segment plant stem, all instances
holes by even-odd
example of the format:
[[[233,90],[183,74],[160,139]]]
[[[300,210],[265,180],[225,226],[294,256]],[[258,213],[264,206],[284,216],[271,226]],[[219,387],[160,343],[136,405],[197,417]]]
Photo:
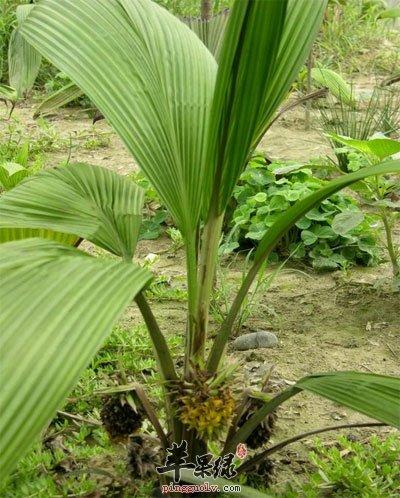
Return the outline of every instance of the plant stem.
[[[230,424],[226,438],[226,441],[229,441],[234,435],[237,429],[239,421],[245,410],[250,406],[251,398],[248,391],[243,392],[243,398],[240,403],[237,405],[235,413]]]
[[[311,73],[313,66],[313,53],[311,49],[309,56],[307,60],[307,94],[310,94],[312,89],[312,78]],[[310,129],[310,124],[311,118],[310,120],[311,108],[311,101],[307,99],[306,103],[305,124],[305,129],[308,130]]]
[[[172,436],[175,441],[179,441],[182,433],[182,425],[178,419],[173,414],[173,400],[170,392],[168,383],[178,380],[170,351],[164,336],[160,329],[156,320],[142,292],[136,296],[135,300],[140,310],[149,332],[153,348],[157,361],[159,370],[164,381],[165,396],[166,400],[166,407],[168,423],[171,424]]]
[[[169,442],[160,423],[155,411],[144,390],[139,384],[135,384],[135,390],[136,394],[140,401],[144,409],[149,420],[152,424],[159,438],[164,449],[165,449],[169,446]]]
[[[184,376],[187,380],[190,376],[190,361],[193,355],[194,342],[196,327],[196,310],[198,294],[197,260],[197,234],[192,234],[187,237],[186,248],[186,261],[187,273],[188,295],[188,317],[186,334],[185,339],[185,355]]]
[[[209,216],[203,232],[199,271],[199,294],[197,306],[196,323],[196,329],[193,347],[193,356],[197,361],[204,358],[205,346],[208,326],[210,301],[218,256],[218,248],[221,234],[223,218],[223,214],[211,212]]]
[[[141,292],[136,296],[135,300],[140,310],[149,332],[161,374],[164,381],[173,381],[178,379],[168,345],[163,334],[160,329],[154,316],[142,292]]]
[[[288,445],[305,438],[314,435],[330,431],[348,428],[373,427],[387,426],[387,424],[379,422],[368,422],[366,423],[361,423],[345,424],[318,429],[303,433],[287,439],[271,447],[256,455],[241,465],[237,469],[238,472],[247,472],[253,468],[265,458]]]
[[[319,99],[327,96],[328,92],[326,88],[322,88],[310,92],[286,104],[279,109],[276,114],[271,120],[268,125],[268,129],[284,114],[288,111],[300,105],[305,103],[307,105],[309,101]]]
[[[258,262],[255,262],[244,279],[240,288],[234,300],[226,318],[222,324],[213,344],[208,360],[207,369],[210,373],[215,373],[217,369],[233,327],[238,313],[255,277],[257,274],[262,263],[262,261]]]
[[[387,240],[386,246],[388,251],[392,266],[393,272],[393,276],[396,277],[400,275],[400,268],[396,251],[393,241],[392,235],[391,224],[385,212],[381,212],[381,218],[383,222],[384,227],[386,236],[386,242]]]

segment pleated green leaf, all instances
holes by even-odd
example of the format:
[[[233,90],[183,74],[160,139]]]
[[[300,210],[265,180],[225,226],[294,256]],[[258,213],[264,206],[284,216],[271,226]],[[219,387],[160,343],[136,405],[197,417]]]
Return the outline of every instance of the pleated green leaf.
[[[74,246],[78,244],[79,239],[76,235],[57,232],[50,230],[42,229],[20,228],[0,228],[0,244],[7,242],[18,240],[33,238],[49,239],[63,244]]]
[[[313,68],[311,71],[311,77],[318,83],[322,86],[326,87],[336,98],[351,106],[355,104],[354,96],[351,88],[349,84],[345,81],[341,75],[332,70],[325,68]]]
[[[300,380],[296,383],[295,387],[315,393],[370,417],[393,426],[400,428],[400,378],[359,372],[337,372],[333,373],[326,373],[311,375]]]
[[[359,372],[328,372],[304,377],[291,387],[265,402],[237,431],[229,441],[228,449],[232,450],[239,442],[245,441],[248,437],[265,418],[270,413],[283,403],[303,390],[307,390],[387,424],[396,427],[400,427],[400,378]]]
[[[10,86],[16,89],[18,98],[24,95],[23,94],[31,89],[37,77],[40,67],[42,58],[39,52],[32,47],[24,38],[21,34],[21,27],[26,18],[35,6],[31,4],[25,4],[17,7],[16,13],[17,19],[17,27],[12,33],[9,42],[8,54],[9,74],[9,78]]]
[[[278,53],[286,15],[287,0],[248,1],[235,2],[230,13],[222,46],[210,120],[207,163],[209,167],[209,182],[207,190],[217,205],[217,212],[221,213],[225,208],[235,184],[247,160],[254,139],[254,135],[260,120],[262,106],[265,101],[269,82],[273,73],[275,60]]]
[[[83,94],[82,90],[72,82],[54,92],[44,99],[36,109],[33,117],[36,118],[41,115],[44,116],[49,114],[53,112],[59,108],[69,103],[82,96]]]
[[[229,10],[226,9],[212,16],[209,20],[205,20],[199,17],[186,17],[182,18],[183,22],[191,28],[214,56],[217,61],[219,60],[220,52],[227,22],[229,14]]]
[[[13,470],[18,460],[28,449],[54,415],[57,408],[71,389],[125,307],[150,280],[151,274],[146,270],[127,263],[94,258],[76,249],[40,239],[32,239],[0,245],[0,302],[1,310],[0,343],[2,389],[1,393],[0,426],[1,441],[0,466],[2,480]]]
[[[268,89],[265,100],[263,104],[259,122],[258,129],[255,135],[254,145],[255,147],[264,134],[274,116],[275,112],[280,104],[286,97],[292,85],[309,53],[322,21],[324,12],[327,4],[327,0],[289,0],[285,22],[278,55],[276,60],[273,74],[271,79],[268,84]]]
[[[400,152],[400,141],[387,138],[379,138],[364,140],[355,139],[331,133],[327,135],[333,140],[365,154],[373,156],[378,159],[382,160],[388,157],[396,154]]]
[[[220,55],[220,61],[210,122],[207,163],[210,167],[206,192],[211,193],[211,198],[218,201],[218,213],[222,212],[231,196],[233,188],[248,159],[249,155],[263,136],[273,118],[276,111],[288,92],[308,54],[321,22],[326,4],[326,0],[244,0],[235,3],[229,18]]]
[[[22,31],[27,41],[70,77],[92,101],[119,135],[156,189],[183,233],[194,232],[199,220],[203,190],[204,146],[205,134],[214,86],[216,70],[215,59],[194,33],[178,19],[150,0],[44,0],[35,6]]]
[[[0,228],[24,228],[47,229],[82,237],[115,254],[127,258],[132,258],[138,240],[144,191],[130,180],[104,168],[82,164],[73,164],[51,169],[29,177],[16,187],[0,197]]]

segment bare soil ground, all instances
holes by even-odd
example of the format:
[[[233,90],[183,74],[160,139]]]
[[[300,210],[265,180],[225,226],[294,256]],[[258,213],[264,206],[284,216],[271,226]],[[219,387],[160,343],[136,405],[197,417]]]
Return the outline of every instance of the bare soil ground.
[[[322,274],[300,271],[295,268],[287,268],[278,275],[269,289],[261,296],[253,315],[246,325],[247,330],[271,330],[278,336],[279,343],[277,348],[240,352],[230,349],[226,362],[239,363],[237,385],[253,388],[259,387],[260,380],[272,369],[272,385],[277,390],[287,387],[303,376],[324,371],[351,370],[400,376],[400,294],[385,288],[382,284],[390,275],[390,266],[383,265],[378,268],[357,268],[345,273],[339,272]],[[279,411],[276,431],[271,442],[276,443],[283,439],[321,427],[368,421],[366,417],[312,394],[301,394],[288,401]],[[277,483],[283,485],[293,479],[293,473],[303,473],[307,460],[307,452],[311,450],[313,437],[291,445],[275,456]],[[183,335],[185,323],[184,303],[176,302],[155,303],[155,312],[168,333]],[[182,266],[184,261],[181,253],[173,259],[163,256],[156,267],[157,273],[173,276],[173,280],[179,282],[184,275]],[[371,433],[388,434],[394,430],[387,428],[344,430],[342,434],[350,434],[362,440]],[[169,245],[165,239],[157,242],[142,242],[139,248],[139,257]],[[230,273],[230,280],[240,282],[242,268],[240,261]],[[320,437],[329,444],[338,435],[332,432]],[[136,310],[132,309],[126,320],[138,320]]]
[[[66,149],[48,154],[47,166],[51,167],[66,159],[70,153],[70,162],[86,162],[110,168],[121,174],[127,174],[137,169],[135,163],[121,141],[104,120],[99,121],[94,125],[82,109],[69,108],[59,110],[53,115],[46,117],[46,121],[55,129],[60,139],[71,139],[74,144],[78,141],[79,136],[85,136],[106,134],[110,144],[104,149],[87,150],[74,146],[71,151]],[[322,157],[330,152],[329,146],[319,132],[312,129],[308,131],[304,129],[304,110],[293,110],[280,119],[267,133],[260,144],[259,149],[275,159],[286,160],[306,161],[312,158]],[[37,135],[39,128],[38,123],[32,118],[36,105],[32,103],[17,105],[12,117],[21,122],[26,131],[26,138]],[[0,106],[0,126],[6,127],[8,113],[5,106]]]

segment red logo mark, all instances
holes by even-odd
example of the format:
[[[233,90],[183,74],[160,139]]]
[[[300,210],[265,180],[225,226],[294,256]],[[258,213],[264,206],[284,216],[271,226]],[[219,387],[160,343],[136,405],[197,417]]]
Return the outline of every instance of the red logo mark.
[[[239,443],[237,446],[236,451],[236,456],[240,459],[245,459],[248,453],[246,445],[243,443]]]

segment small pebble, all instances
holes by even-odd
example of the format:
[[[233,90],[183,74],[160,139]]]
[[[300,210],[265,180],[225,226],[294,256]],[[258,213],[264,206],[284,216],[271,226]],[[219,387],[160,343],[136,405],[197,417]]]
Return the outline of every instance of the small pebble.
[[[245,334],[239,337],[234,340],[232,345],[235,350],[245,351],[246,350],[262,348],[271,348],[277,346],[278,342],[278,338],[274,333],[267,331],[257,331],[257,332]]]

